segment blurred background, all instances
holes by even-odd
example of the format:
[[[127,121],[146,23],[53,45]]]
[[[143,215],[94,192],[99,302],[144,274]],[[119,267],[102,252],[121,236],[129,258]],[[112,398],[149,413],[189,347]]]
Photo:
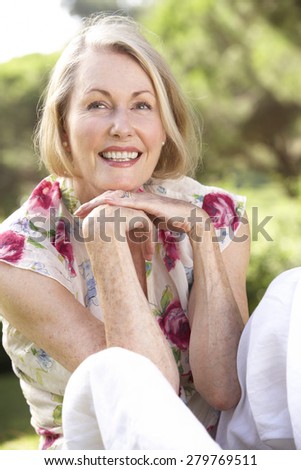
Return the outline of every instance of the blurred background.
[[[38,103],[49,73],[64,45],[79,30],[83,16],[100,11],[131,15],[148,29],[148,38],[166,58],[189,99],[197,111],[203,131],[203,165],[197,176],[202,183],[221,187],[247,196],[247,207],[252,229],[252,250],[247,282],[250,310],[254,310],[271,280],[282,271],[301,264],[301,208],[301,62],[300,52],[301,36],[301,0],[184,0],[87,0],[0,0],[0,193],[1,197],[0,222],[16,209],[38,181],[47,174],[39,167],[32,146],[32,132],[36,122]],[[38,443],[29,425],[29,415],[7,356],[0,347],[0,449],[34,449]]]

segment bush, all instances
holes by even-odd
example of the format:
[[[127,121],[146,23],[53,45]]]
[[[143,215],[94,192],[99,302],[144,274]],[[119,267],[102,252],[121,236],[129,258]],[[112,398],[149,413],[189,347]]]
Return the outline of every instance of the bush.
[[[282,272],[288,269],[301,265],[301,243],[300,239],[301,227],[300,200],[288,197],[282,185],[275,182],[272,182],[261,187],[245,188],[240,188],[240,192],[247,195],[247,209],[250,220],[252,238],[250,262],[247,279],[247,288],[249,303],[250,313],[252,313],[264,294],[268,286],[273,279]],[[266,222],[263,232],[257,233],[256,226],[262,222]]]

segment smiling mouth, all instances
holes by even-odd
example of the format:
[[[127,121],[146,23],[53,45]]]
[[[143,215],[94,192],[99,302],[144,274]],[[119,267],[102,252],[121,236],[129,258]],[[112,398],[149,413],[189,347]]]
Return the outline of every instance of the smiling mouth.
[[[131,161],[134,160],[142,155],[142,153],[138,152],[118,152],[115,151],[111,152],[103,152],[98,154],[103,158],[107,160],[121,162]]]

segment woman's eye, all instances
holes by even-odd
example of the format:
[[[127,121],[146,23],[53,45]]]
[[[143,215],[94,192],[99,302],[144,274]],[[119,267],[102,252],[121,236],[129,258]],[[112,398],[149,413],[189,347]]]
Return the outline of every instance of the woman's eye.
[[[152,107],[149,103],[145,102],[140,102],[135,105],[136,109],[143,110],[151,110],[152,108]]]
[[[90,103],[88,106],[88,110],[93,109],[105,109],[106,107],[106,106],[103,102],[99,101],[97,101]]]

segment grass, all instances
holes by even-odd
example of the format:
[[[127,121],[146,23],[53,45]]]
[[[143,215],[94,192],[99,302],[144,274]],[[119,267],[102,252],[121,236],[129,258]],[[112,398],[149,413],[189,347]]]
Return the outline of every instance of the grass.
[[[18,380],[12,372],[0,374],[0,394],[1,398],[0,405],[0,419],[1,423],[0,430],[0,450],[34,450],[38,448],[38,437],[30,424],[30,416],[28,406],[21,391]]]

